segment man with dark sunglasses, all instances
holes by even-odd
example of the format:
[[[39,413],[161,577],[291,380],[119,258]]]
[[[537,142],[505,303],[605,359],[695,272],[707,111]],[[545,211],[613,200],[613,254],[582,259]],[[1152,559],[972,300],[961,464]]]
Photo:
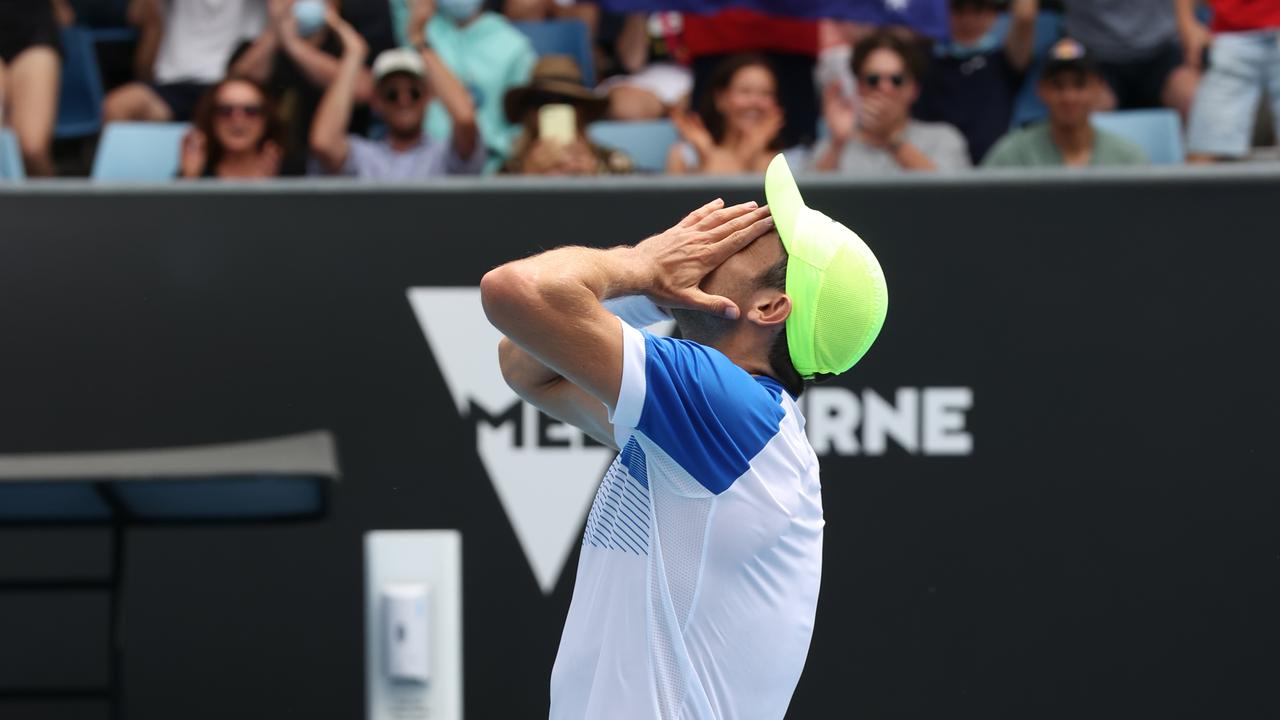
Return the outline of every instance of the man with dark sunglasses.
[[[386,124],[386,136],[377,142],[347,133],[355,100],[357,82],[368,50],[361,36],[331,10],[326,19],[341,39],[344,47],[339,72],[320,103],[310,134],[310,148],[323,172],[376,180],[415,180],[446,175],[481,173],[487,156],[477,128],[475,107],[469,93],[428,45],[420,43],[413,48],[394,48],[380,53],[373,64],[374,90],[370,105]],[[434,91],[452,118],[452,134],[448,141],[427,136],[423,129],[427,106]]]
[[[1066,37],[1051,48],[1037,89],[1048,110],[1048,121],[1010,134],[997,143],[982,163],[986,167],[1038,167],[1132,165],[1146,164],[1147,159],[1140,148],[1121,137],[1093,127],[1089,119],[1105,86],[1095,62],[1082,44]]]
[[[856,44],[852,62],[853,73],[857,81],[857,100],[846,97],[843,89],[836,83],[827,87],[823,99],[823,110],[829,134],[815,150],[814,170],[864,174],[891,174],[909,171],[940,171],[968,169],[971,163],[965,139],[955,127],[945,123],[917,121],[911,117],[910,109],[918,96],[923,63],[914,40],[895,31],[881,30]]]

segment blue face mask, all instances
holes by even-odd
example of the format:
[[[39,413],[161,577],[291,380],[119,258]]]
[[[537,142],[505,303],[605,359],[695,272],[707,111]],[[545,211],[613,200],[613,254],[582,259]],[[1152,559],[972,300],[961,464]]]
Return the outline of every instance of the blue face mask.
[[[480,10],[484,3],[484,0],[439,0],[439,10],[445,17],[457,23],[462,22],[471,18]]]
[[[294,4],[292,9],[294,17],[297,23],[298,33],[304,37],[313,35],[324,27],[326,6],[324,0],[297,0]]]

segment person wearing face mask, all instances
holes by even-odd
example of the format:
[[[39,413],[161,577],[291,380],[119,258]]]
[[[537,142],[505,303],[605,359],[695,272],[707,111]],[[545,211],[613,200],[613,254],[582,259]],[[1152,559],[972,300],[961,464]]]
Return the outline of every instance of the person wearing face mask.
[[[289,132],[286,138],[283,175],[299,175],[305,172],[310,127],[325,88],[334,82],[338,74],[343,47],[339,39],[325,24],[326,8],[337,9],[337,0],[268,0],[268,22],[258,37],[241,45],[233,54],[227,75],[251,78],[265,86],[277,100],[280,116]],[[349,132],[363,135],[369,127],[369,114],[366,107],[373,94],[373,77],[367,68],[362,68],[356,78],[354,99],[360,107],[354,114]]]
[[[911,117],[909,109],[918,96],[922,62],[914,40],[894,31],[880,30],[858,43],[853,51],[852,66],[858,89],[857,106],[835,84],[826,88],[822,107],[830,135],[815,146],[813,170],[848,173],[899,173],[907,171],[944,171],[971,168],[971,161],[964,136],[954,127],[946,123],[918,121]]]
[[[430,48],[393,48],[380,53],[373,63],[374,86],[372,108],[386,124],[386,137],[375,142],[347,132],[354,103],[355,87],[369,49],[355,29],[330,9],[326,15],[327,24],[342,40],[343,50],[339,72],[323,97],[311,129],[310,146],[320,171],[372,180],[417,180],[446,175],[480,173],[487,157],[476,126],[475,109],[468,92]],[[452,135],[441,138],[424,133],[423,126],[426,107],[435,94],[452,116]]]
[[[487,170],[497,170],[509,155],[519,127],[507,121],[503,101],[508,90],[525,85],[530,79],[537,55],[527,37],[502,15],[484,10],[484,0],[391,0],[392,13],[398,36],[413,47],[428,47],[437,54],[470,93],[476,108],[477,123],[489,155]],[[450,133],[452,120],[443,103],[433,102],[428,109],[426,130],[431,136],[444,137]]]
[[[921,84],[920,97],[914,108],[915,117],[924,121],[948,123],[956,127],[965,137],[973,163],[977,164],[998,139],[1008,130],[1017,96],[1033,56],[1036,17],[1039,9],[1039,0],[1013,0],[1009,3],[1010,27],[1002,43],[996,33],[1000,3],[995,0],[950,0],[950,41],[935,45],[933,58]]]

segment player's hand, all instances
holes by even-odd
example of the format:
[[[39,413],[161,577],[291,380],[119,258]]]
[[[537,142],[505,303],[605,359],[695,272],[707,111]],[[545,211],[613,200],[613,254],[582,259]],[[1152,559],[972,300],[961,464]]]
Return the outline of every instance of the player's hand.
[[[767,206],[759,207],[754,201],[726,208],[722,200],[718,199],[692,212],[677,225],[640,243],[632,249],[645,275],[645,294],[660,307],[698,310],[733,319],[739,318],[740,310],[730,299],[705,293],[700,286],[705,277],[735,253],[772,229],[773,221]]]

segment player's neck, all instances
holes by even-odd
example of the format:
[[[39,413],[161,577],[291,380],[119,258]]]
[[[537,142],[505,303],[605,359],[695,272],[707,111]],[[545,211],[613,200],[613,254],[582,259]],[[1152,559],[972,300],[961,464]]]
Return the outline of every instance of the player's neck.
[[[750,374],[773,377],[774,373],[768,357],[769,341],[770,336],[766,333],[760,333],[750,326],[744,326],[737,331],[724,334],[712,345],[732,362]]]

